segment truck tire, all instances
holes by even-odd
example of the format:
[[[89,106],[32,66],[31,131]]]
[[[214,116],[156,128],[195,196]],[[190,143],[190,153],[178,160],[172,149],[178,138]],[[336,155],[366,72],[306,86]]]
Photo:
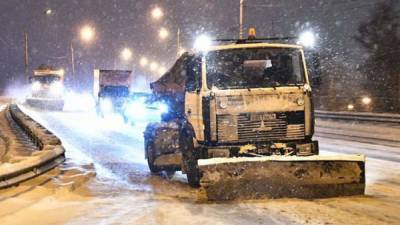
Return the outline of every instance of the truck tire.
[[[100,102],[96,103],[96,113],[98,117],[103,118],[104,118],[104,115],[100,107],[100,103],[98,103]]]
[[[185,170],[186,170],[187,179],[190,186],[196,188],[200,187],[200,180],[201,176],[200,172],[198,168],[198,164],[199,154],[194,147],[193,138],[193,133],[189,130],[187,128],[182,130],[180,137],[180,144],[182,152],[182,158]]]
[[[149,169],[150,169],[151,173],[159,173],[161,172],[161,168],[157,167],[154,163],[155,159],[154,150],[153,152],[154,146],[154,144],[152,139],[146,139],[145,142],[145,148],[147,161]]]

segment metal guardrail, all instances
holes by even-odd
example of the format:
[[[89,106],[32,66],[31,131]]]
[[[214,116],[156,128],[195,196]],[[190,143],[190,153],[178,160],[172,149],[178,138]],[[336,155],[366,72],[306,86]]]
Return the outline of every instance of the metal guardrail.
[[[316,118],[329,119],[346,120],[361,121],[373,122],[392,123],[400,123],[400,114],[371,113],[357,112],[340,112],[324,111],[316,110],[315,112],[315,116]]]
[[[6,165],[0,165],[0,188],[4,188],[13,186],[44,173],[54,168],[60,164],[65,160],[65,151],[59,139],[53,134],[20,110],[17,105],[12,104],[6,109],[10,115],[12,120],[23,130],[38,147],[39,151],[35,152],[30,156],[26,157],[22,160],[14,163],[9,163]]]

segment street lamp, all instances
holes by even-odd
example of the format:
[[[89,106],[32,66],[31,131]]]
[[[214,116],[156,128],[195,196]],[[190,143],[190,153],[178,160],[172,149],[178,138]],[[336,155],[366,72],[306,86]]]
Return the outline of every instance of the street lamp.
[[[148,59],[146,57],[142,57],[139,62],[142,67],[146,67],[148,64]]]
[[[91,42],[94,39],[95,35],[95,29],[92,27],[88,25],[86,25],[81,28],[80,33],[81,40],[87,43]]]
[[[28,26],[26,23],[24,26],[24,60],[25,74],[26,78],[29,78],[29,67],[30,63],[29,56],[29,48],[28,44],[29,39],[28,30]],[[50,16],[49,17],[53,14],[53,11],[49,8],[41,12],[46,16]],[[31,17],[37,16],[35,15],[31,15]]]
[[[50,9],[46,9],[44,13],[46,14],[44,15],[50,16],[48,15],[52,15],[53,12],[52,9],[48,8]]]
[[[160,20],[164,15],[164,14],[161,8],[160,7],[157,7],[153,8],[151,12],[152,18],[156,20]]]
[[[150,69],[153,73],[154,72],[158,69],[158,64],[156,62],[152,62],[150,65]]]
[[[159,31],[159,36],[161,40],[162,40],[166,39],[169,35],[169,33],[167,29],[163,27],[163,29],[162,27]]]
[[[162,75],[167,71],[166,67],[162,66],[158,69],[159,74]]]
[[[354,105],[352,104],[348,104],[347,107],[348,110],[350,111],[354,110]]]
[[[122,60],[127,61],[131,60],[133,54],[131,50],[128,48],[124,48],[121,52],[121,58]]]
[[[204,34],[196,38],[194,45],[194,48],[199,51],[205,51],[211,46],[212,42],[211,38],[208,36]]]
[[[301,34],[300,35],[298,42],[300,44],[304,46],[305,47],[309,48],[313,48],[315,46],[316,38],[314,33],[310,31],[306,31]]]
[[[365,105],[369,105],[372,101],[372,99],[371,98],[366,96],[367,97],[363,97],[362,99],[362,103]]]

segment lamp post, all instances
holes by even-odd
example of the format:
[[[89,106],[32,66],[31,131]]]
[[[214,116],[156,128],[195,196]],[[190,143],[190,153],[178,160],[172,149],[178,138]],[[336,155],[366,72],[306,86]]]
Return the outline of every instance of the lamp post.
[[[132,58],[133,53],[132,52],[129,48],[124,48],[121,52],[121,59],[124,61],[130,61]]]
[[[28,42],[28,35],[27,31],[24,31],[24,42],[25,56],[24,61],[25,59],[24,63],[25,67],[25,75],[28,80],[29,78],[29,52],[28,47],[29,49]]]
[[[240,13],[239,28],[239,39],[243,39],[243,32],[244,16],[244,12],[245,0],[240,0]]]
[[[29,65],[30,61],[29,60],[29,35],[27,29],[27,27],[25,27],[24,34],[24,62],[25,72],[25,76],[28,81],[29,78]],[[49,8],[45,10],[42,15],[49,16],[53,15],[53,13],[52,9]]]
[[[95,31],[94,27],[87,25],[86,25],[81,28],[80,29],[79,34],[80,40],[88,44],[92,42],[94,40],[95,36]],[[73,43],[73,40],[71,40],[70,49],[71,58],[71,62],[72,76],[75,78],[76,69],[75,64],[75,51]]]

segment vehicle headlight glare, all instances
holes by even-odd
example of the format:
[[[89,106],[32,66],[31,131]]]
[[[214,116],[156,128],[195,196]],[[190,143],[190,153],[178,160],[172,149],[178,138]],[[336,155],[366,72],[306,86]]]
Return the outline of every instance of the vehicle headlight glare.
[[[110,99],[102,99],[104,100],[100,100],[100,107],[102,111],[103,112],[111,112],[113,108],[113,105]]]
[[[57,81],[58,82],[55,82],[50,85],[50,89],[51,93],[55,95],[59,95],[62,94],[63,90],[63,86],[61,82]]]
[[[160,105],[159,103],[158,110],[160,114],[162,114],[167,113],[169,110],[168,105],[167,105],[163,103],[161,103]]]
[[[143,102],[135,101],[136,102],[131,102],[126,105],[124,111],[125,115],[131,117],[138,118],[142,118],[146,116],[146,111],[147,113],[146,106]]]
[[[31,86],[33,92],[34,90],[35,92],[40,90],[42,86],[40,82],[36,81],[34,82],[33,82]]]

